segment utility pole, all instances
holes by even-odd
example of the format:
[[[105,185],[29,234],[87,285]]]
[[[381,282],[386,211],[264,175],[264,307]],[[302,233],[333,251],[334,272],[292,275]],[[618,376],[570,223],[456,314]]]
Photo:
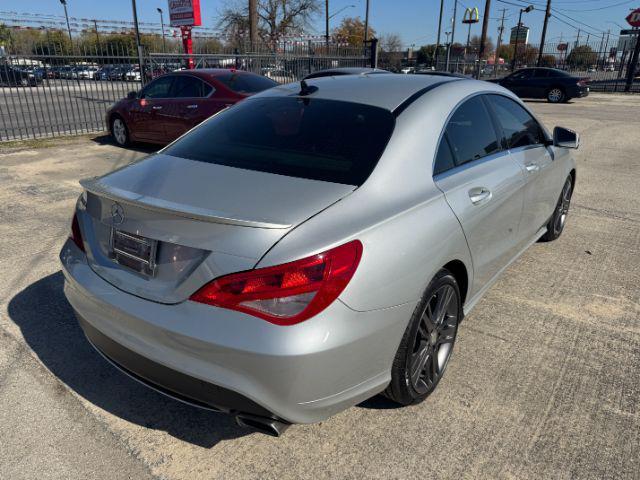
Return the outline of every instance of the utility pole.
[[[325,0],[325,41],[327,50],[328,52],[329,42],[329,0]]]
[[[366,0],[365,22],[364,29],[364,39],[365,45],[368,40],[369,17],[369,0]]]
[[[480,62],[485,53],[488,24],[489,22],[491,3],[491,0],[486,0],[485,4],[485,8],[481,36],[479,49],[478,60],[479,60],[478,65],[478,73],[480,66]]]
[[[141,44],[140,37],[139,26],[138,22],[137,13],[136,0],[132,0],[132,4],[133,16],[135,32],[136,42],[139,64],[141,84],[144,86],[145,80],[144,64],[143,53],[143,48]]]
[[[576,40],[574,47],[574,48],[578,46],[579,44],[580,35],[581,31],[580,28],[578,28]]]
[[[537,66],[540,67],[541,65],[544,47],[546,36],[548,21],[551,16],[551,0],[547,0],[546,10],[544,20],[539,50],[537,62]]]
[[[638,58],[640,54],[640,29],[634,27],[635,35],[635,47],[631,58],[627,68],[627,76],[625,88],[625,92],[630,92],[633,83],[638,62]]]
[[[494,57],[494,77],[497,76],[497,68],[499,64],[499,53],[502,41],[502,37],[504,29],[504,22],[505,18],[506,8],[502,9],[501,23],[499,29],[498,27],[499,34],[497,42],[496,49]]]
[[[443,14],[444,0],[440,0],[440,10],[438,27],[438,31],[436,45],[434,55],[434,59],[435,67],[437,70],[438,59],[439,55],[439,51],[441,36],[441,32],[442,20]]]
[[[258,27],[257,0],[249,0],[249,29],[251,48],[257,48],[258,38]]]
[[[100,39],[98,30],[97,21],[96,19],[93,19],[94,27],[97,42],[97,46],[99,49],[100,45]]]
[[[454,41],[455,35],[455,27],[457,19],[457,8],[458,0],[454,0],[454,10],[453,14],[452,23],[451,40],[448,45],[447,51],[446,64],[446,71],[449,71],[450,61],[451,48]]]
[[[591,33],[587,32],[587,36],[585,44],[587,45],[589,44],[590,34]]]
[[[533,5],[529,5],[529,6],[523,9],[521,7],[519,14],[519,18],[517,26],[514,52],[512,61],[511,70],[512,72],[515,69],[518,52],[519,36],[522,23],[522,13],[528,13],[534,9]],[[526,49],[526,42],[525,47]]]
[[[604,63],[605,55],[603,51],[603,48],[605,36],[605,32],[602,32],[602,36],[599,48],[598,55],[598,56],[602,55],[602,64],[604,67]]]

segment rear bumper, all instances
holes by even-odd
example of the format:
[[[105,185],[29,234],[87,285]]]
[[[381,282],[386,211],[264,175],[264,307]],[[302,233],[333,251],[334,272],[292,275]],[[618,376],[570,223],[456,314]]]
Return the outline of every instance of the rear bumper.
[[[390,380],[391,364],[414,305],[408,304],[379,311],[355,312],[338,300],[319,315],[298,325],[281,327],[241,313],[186,301],[175,305],[158,304],[121,291],[98,276],[89,266],[83,253],[69,240],[63,248],[60,256],[65,277],[65,294],[77,315],[88,338],[101,353],[131,376],[157,389],[186,402],[230,413],[247,413],[279,419],[291,423],[310,423],[322,420],[383,390]]]

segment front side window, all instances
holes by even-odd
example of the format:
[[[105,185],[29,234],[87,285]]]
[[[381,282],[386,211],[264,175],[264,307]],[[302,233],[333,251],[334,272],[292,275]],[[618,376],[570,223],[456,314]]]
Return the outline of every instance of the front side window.
[[[163,77],[156,80],[147,86],[142,92],[141,98],[169,98],[169,95],[173,79],[170,75],[166,77]]]
[[[374,169],[393,131],[395,121],[392,113],[388,110],[363,104],[331,100],[288,97],[268,97],[264,98],[250,98],[215,116],[165,149],[162,153],[203,162],[271,173],[358,186],[362,184]]]
[[[446,134],[457,166],[486,156],[499,151],[500,147],[497,135],[490,116],[480,96],[475,96],[465,102],[455,111],[446,127]]]
[[[516,148],[541,144],[544,142],[544,138],[541,127],[535,119],[521,106],[514,101],[506,97],[499,95],[489,95],[488,97],[504,135],[508,148]]]

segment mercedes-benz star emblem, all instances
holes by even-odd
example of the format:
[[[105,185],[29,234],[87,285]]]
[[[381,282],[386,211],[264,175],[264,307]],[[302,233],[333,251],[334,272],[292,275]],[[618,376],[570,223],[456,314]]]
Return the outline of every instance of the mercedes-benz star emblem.
[[[114,203],[111,207],[111,213],[112,221],[113,225],[119,225],[123,223],[125,219],[124,208],[118,203]]]

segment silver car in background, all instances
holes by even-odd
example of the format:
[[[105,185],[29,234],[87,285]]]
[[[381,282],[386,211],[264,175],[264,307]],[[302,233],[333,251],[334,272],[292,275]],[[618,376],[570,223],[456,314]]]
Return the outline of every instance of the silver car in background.
[[[156,154],[101,177],[82,181],[84,191],[77,203],[70,236],[60,253],[65,279],[65,292],[89,341],[105,358],[134,378],[181,401],[234,415],[240,424],[278,435],[288,424],[317,422],[381,392],[403,406],[421,401],[437,386],[449,361],[459,325],[500,273],[536,240],[554,240],[563,232],[577,169],[570,149],[579,146],[577,133],[557,127],[552,136],[521,101],[499,85],[453,77],[385,74],[326,77],[272,88],[214,116]]]

